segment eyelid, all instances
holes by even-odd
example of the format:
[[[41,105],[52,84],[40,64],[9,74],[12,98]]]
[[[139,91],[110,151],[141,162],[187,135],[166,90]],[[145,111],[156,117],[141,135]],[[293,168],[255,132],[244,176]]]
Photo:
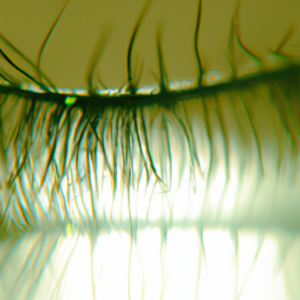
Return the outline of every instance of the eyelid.
[[[65,89],[58,89],[58,93],[36,92],[34,86],[29,86],[29,88],[17,88],[5,85],[0,87],[1,94],[16,94],[28,99],[37,98],[41,101],[46,101],[63,105],[64,102],[67,106],[76,104],[76,106],[85,109],[89,107],[95,111],[101,110],[107,107],[138,107],[151,106],[156,104],[164,106],[168,106],[170,102],[174,103],[174,99],[182,101],[191,97],[209,95],[213,95],[217,92],[221,92],[231,90],[238,90],[253,84],[258,81],[262,83],[267,82],[273,78],[284,78],[288,75],[292,82],[297,79],[300,66],[297,64],[286,64],[277,69],[259,73],[261,74],[247,75],[235,80],[229,80],[213,85],[203,86],[199,87],[191,85],[186,88],[180,89],[180,86],[184,86],[184,81],[171,84],[175,86],[174,91],[171,87],[167,94],[159,92],[155,86],[149,88],[142,91],[138,91],[136,95],[131,95],[117,91],[103,90],[91,95],[83,90],[74,90],[73,93],[65,93]]]

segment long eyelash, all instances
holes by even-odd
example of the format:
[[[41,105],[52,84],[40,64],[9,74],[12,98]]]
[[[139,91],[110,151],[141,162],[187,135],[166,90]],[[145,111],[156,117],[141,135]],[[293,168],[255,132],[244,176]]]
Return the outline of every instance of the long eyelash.
[[[26,76],[29,79],[35,83],[43,89],[47,91],[48,91],[48,88],[41,83],[29,74],[17,66],[4,52],[0,47],[0,53],[3,57],[11,66],[22,74]]]
[[[164,63],[161,45],[161,30],[162,32],[161,26],[158,30],[157,37],[157,49],[159,62],[160,76],[160,93],[166,93],[168,89],[168,80],[165,68]]]
[[[46,36],[42,44],[38,54],[37,62],[36,67],[37,78],[41,83],[42,81],[42,75],[40,70],[41,58],[47,43],[50,37],[58,22],[67,5],[69,0],[67,0],[61,9],[49,31]]]
[[[246,165],[254,165],[256,180],[247,212],[251,217],[255,216],[256,194],[266,173],[263,149],[264,136],[252,108],[255,104],[257,94],[262,90],[269,96],[260,100],[274,109],[275,113],[291,142],[294,178],[296,180],[300,131],[298,102],[299,96],[300,67],[292,61],[281,69],[270,72],[263,70],[260,74],[239,78],[234,43],[238,43],[240,49],[255,60],[263,68],[263,62],[243,43],[239,18],[240,0],[233,20],[229,40],[229,60],[232,70],[232,80],[212,86],[205,86],[203,82],[204,71],[198,44],[201,20],[202,4],[199,0],[194,37],[194,49],[198,70],[196,82],[187,87],[181,82],[175,90],[168,80],[161,39],[162,29],[158,29],[156,41],[159,71],[158,89],[154,88],[144,90],[138,86],[142,69],[137,77],[132,70],[132,51],[138,32],[151,1],[147,1],[135,25],[128,47],[126,85],[117,92],[96,89],[94,80],[96,68],[109,37],[108,30],[101,34],[97,52],[92,58],[87,73],[88,92],[73,91],[69,93],[56,87],[40,69],[42,55],[51,34],[67,5],[68,0],[62,8],[44,40],[38,55],[36,66],[19,50],[0,34],[0,39],[34,69],[36,77],[16,65],[1,48],[0,52],[13,70],[22,74],[25,79],[36,84],[35,89],[20,85],[18,80],[3,70],[1,74],[0,135],[0,162],[4,170],[0,172],[0,242],[10,236],[22,239],[27,233],[38,232],[38,237],[16,279],[17,286],[23,287],[26,276],[26,270],[39,266],[37,278],[43,275],[44,267],[63,237],[60,232],[50,246],[46,244],[45,231],[70,232],[76,239],[53,291],[53,295],[58,295],[70,260],[81,232],[86,230],[90,235],[104,228],[125,228],[131,237],[130,258],[136,243],[138,229],[152,222],[149,216],[154,200],[154,193],[160,193],[162,197],[161,247],[160,252],[162,259],[169,230],[177,220],[172,214],[175,205],[173,191],[177,192],[181,183],[185,181],[184,168],[188,165],[188,181],[192,188],[190,192],[200,197],[199,179],[205,181],[204,203],[195,225],[198,229],[201,251],[205,265],[208,269],[203,237],[203,220],[222,220],[225,198],[231,179],[232,153],[234,146],[241,150],[237,158],[239,175],[243,178]],[[223,161],[226,182],[222,185],[217,211],[213,213],[210,204],[213,182]],[[20,105],[18,117],[9,132],[4,133],[4,124],[13,101]],[[138,192],[145,196],[146,208],[141,209],[144,220],[139,223],[136,211]],[[291,29],[283,39],[273,54],[289,56],[282,51],[292,33]],[[278,158],[277,181],[284,166],[285,153],[282,148]],[[238,129],[234,128],[223,111],[224,106],[238,125]],[[234,213],[235,221],[239,221],[238,214],[242,209],[237,202]],[[7,258],[19,243],[15,243],[5,254]],[[254,260],[256,260],[264,240],[263,234]],[[34,287],[26,294],[29,298],[35,292]],[[239,139],[241,145],[235,146],[233,138]],[[109,196],[104,193],[105,189],[110,191]],[[127,216],[122,214],[127,207]],[[45,256],[40,255],[47,249]],[[1,262],[1,269],[6,261]],[[128,277],[130,281],[130,266]]]
[[[194,39],[195,53],[198,66],[198,73],[199,71],[198,77],[198,81],[197,86],[201,86],[202,82],[202,78],[203,74],[201,61],[199,51],[198,41],[199,37],[200,24],[201,20],[202,4],[202,0],[199,0],[198,9],[197,21],[196,23],[195,34]]]
[[[241,35],[241,30],[239,14],[240,10],[241,0],[237,0],[236,14],[235,17],[234,22],[235,20],[235,28],[237,40],[240,47],[245,53],[251,57],[260,65],[263,70],[264,66],[261,60],[262,59],[259,59],[257,55],[256,55],[247,47],[245,45],[242,40]]]
[[[20,57],[27,63],[28,63],[33,70],[36,71],[36,67],[34,63],[27,57],[15,46],[1,33],[0,34],[0,39],[14,52]],[[57,91],[53,82],[49,79],[47,75],[40,70],[40,73],[43,77],[49,84],[54,90],[56,93]],[[0,70],[5,74],[6,74],[4,70]],[[16,87],[18,87],[17,85]]]
[[[106,45],[109,39],[111,33],[111,29],[109,28],[105,28],[102,32],[99,39],[97,46],[91,58],[90,66],[89,66],[87,74],[87,79],[88,87],[89,94],[93,94],[95,93],[95,89],[94,84],[95,86],[94,80],[94,76],[96,69],[97,65],[100,60]],[[104,85],[99,77],[99,81],[102,86],[107,90],[107,87]],[[98,75],[99,76],[99,72]]]
[[[151,0],[147,0],[134,28],[130,42],[128,47],[127,60],[127,79],[128,89],[130,93],[131,94],[135,94],[136,90],[136,85],[133,81],[132,70],[131,57],[132,59],[132,51],[133,47],[138,31],[138,30],[146,12],[147,12],[149,6],[151,2]]]

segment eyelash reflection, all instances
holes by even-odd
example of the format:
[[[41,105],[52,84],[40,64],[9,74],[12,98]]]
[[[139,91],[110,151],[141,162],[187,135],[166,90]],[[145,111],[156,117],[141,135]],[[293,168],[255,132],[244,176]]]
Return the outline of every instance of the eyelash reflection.
[[[1,48],[0,52],[8,64],[37,85],[34,89],[3,70],[1,91],[1,145],[0,149],[1,173],[0,240],[18,237],[20,242],[27,233],[36,232],[37,238],[27,260],[29,265],[33,266],[50,257],[59,240],[52,241],[53,246],[46,247],[41,232],[58,231],[76,236],[75,246],[80,233],[87,232],[91,235],[105,228],[127,229],[134,242],[139,228],[161,225],[165,241],[170,227],[180,224],[189,215],[173,216],[176,195],[187,180],[188,193],[192,193],[204,201],[196,219],[190,223],[201,227],[201,223],[209,220],[224,221],[228,216],[223,210],[234,169],[242,180],[245,175],[245,169],[254,166],[252,170],[257,178],[254,192],[247,197],[245,206],[238,203],[230,216],[238,223],[246,213],[251,220],[257,218],[255,204],[261,180],[273,171],[265,166],[267,143],[267,133],[260,126],[262,119],[254,108],[261,101],[261,108],[271,112],[272,118],[267,121],[277,129],[269,132],[278,137],[275,180],[281,179],[283,168],[291,168],[293,180],[297,180],[297,160],[299,144],[299,134],[298,109],[300,69],[297,64],[286,65],[281,69],[270,72],[265,71],[250,77],[238,78],[234,51],[229,52],[233,73],[233,80],[210,86],[203,84],[203,73],[198,44],[201,16],[201,0],[199,4],[195,30],[195,54],[199,72],[196,83],[183,81],[168,85],[167,69],[164,64],[160,30],[157,36],[157,43],[159,67],[159,88],[141,89],[132,71],[131,54],[138,31],[150,2],[148,0],[136,24],[128,47],[127,68],[127,84],[118,91],[94,90],[91,70],[89,76],[89,92],[74,91],[70,93],[59,89],[39,69],[43,49],[65,7],[60,12],[49,32],[39,54],[37,68],[32,64],[37,74],[37,79],[17,66]],[[217,209],[214,208],[212,182],[216,180],[220,167],[224,168],[225,180],[218,198]],[[241,49],[250,55],[257,61],[261,62],[242,42],[238,18],[234,17],[230,44],[235,36]],[[164,209],[165,202],[170,214],[157,217],[150,208],[156,205],[154,195],[160,194]],[[25,59],[24,55],[2,36],[3,42]],[[143,195],[144,203],[138,204],[136,198]],[[198,183],[203,182],[205,189],[204,195]],[[16,284],[21,286],[24,279],[20,276]],[[43,247],[50,250],[41,258]],[[275,52],[282,55],[283,44]],[[287,158],[292,154],[293,160],[287,163]],[[277,203],[268,203],[270,210]],[[237,187],[236,199],[241,196]],[[37,277],[44,272],[42,266]],[[3,126],[10,121],[11,127]]]

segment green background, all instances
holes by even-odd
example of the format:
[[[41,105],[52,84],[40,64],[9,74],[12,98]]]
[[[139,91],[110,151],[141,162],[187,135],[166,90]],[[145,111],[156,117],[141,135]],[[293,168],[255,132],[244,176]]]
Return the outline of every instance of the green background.
[[[103,82],[110,88],[120,87],[126,80],[126,64],[127,48],[134,25],[146,1],[138,0],[70,0],[68,5],[49,41],[43,55],[41,67],[50,77],[57,86],[75,88],[86,87],[86,77],[87,69],[101,33],[106,30],[110,37],[97,69]],[[156,36],[158,25],[162,24],[162,44],[167,70],[170,80],[186,78],[197,75],[197,68],[193,44],[198,2],[194,0],[153,0],[140,28],[133,52],[133,70],[140,70],[143,62],[143,69],[141,84],[156,82],[153,73],[158,74]],[[265,60],[266,66],[273,64],[268,60],[269,48],[275,49],[294,21],[296,30],[284,49],[294,54],[300,53],[300,0],[243,0],[241,4],[240,17],[243,41],[249,48]],[[44,1],[40,0],[1,0],[0,21],[0,32],[4,35],[35,62],[41,44],[48,30],[65,1],[59,0]],[[237,1],[231,0],[203,0],[202,25],[199,42],[202,59],[204,63],[205,70],[217,69],[229,74],[230,68],[226,57],[230,25]],[[248,57],[239,50],[237,57],[240,66],[247,62]]]

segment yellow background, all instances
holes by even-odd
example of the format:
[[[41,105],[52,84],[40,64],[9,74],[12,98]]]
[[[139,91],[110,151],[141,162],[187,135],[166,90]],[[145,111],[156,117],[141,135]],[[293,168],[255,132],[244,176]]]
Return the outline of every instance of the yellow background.
[[[57,86],[75,88],[86,87],[86,75],[88,66],[100,35],[105,29],[110,28],[110,37],[98,67],[102,81],[110,88],[120,87],[126,80],[126,64],[127,48],[134,25],[146,1],[139,0],[70,0],[68,5],[50,39],[43,55],[41,67],[50,77]],[[133,51],[133,69],[139,71],[143,61],[143,70],[141,84],[156,82],[153,73],[158,74],[158,69],[156,36],[158,25],[162,24],[162,44],[167,70],[170,80],[181,79],[197,75],[197,68],[193,44],[198,2],[194,0],[153,0],[141,25]],[[294,21],[296,30],[293,36],[287,44],[285,50],[292,53],[300,53],[300,0],[243,0],[241,4],[240,17],[243,42],[253,51],[263,58],[268,54],[268,48],[276,48]],[[0,32],[4,35],[35,62],[42,41],[65,1],[59,0],[44,1],[40,0],[1,0],[0,21]],[[229,72],[230,68],[226,57],[230,25],[237,1],[231,0],[203,0],[202,24],[199,43],[205,70],[217,69]],[[249,58],[240,51],[237,58],[240,65]]]

